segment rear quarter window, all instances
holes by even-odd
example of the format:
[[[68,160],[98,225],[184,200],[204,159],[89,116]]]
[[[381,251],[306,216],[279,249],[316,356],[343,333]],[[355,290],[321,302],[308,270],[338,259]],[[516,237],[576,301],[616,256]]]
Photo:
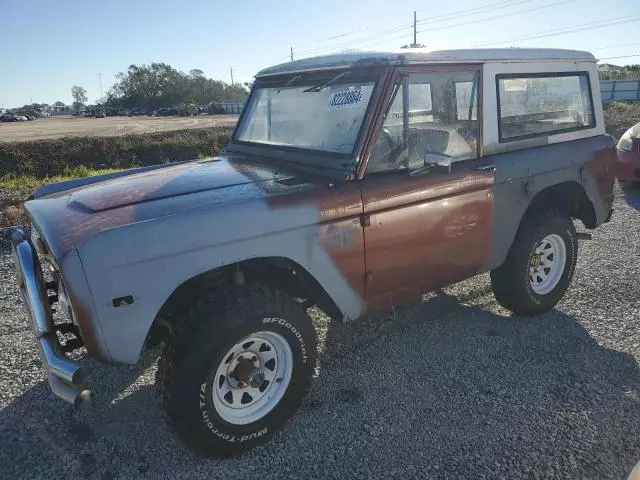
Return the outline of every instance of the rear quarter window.
[[[503,142],[580,130],[596,127],[588,72],[573,72],[569,73],[521,74],[496,75],[498,103],[499,141]]]

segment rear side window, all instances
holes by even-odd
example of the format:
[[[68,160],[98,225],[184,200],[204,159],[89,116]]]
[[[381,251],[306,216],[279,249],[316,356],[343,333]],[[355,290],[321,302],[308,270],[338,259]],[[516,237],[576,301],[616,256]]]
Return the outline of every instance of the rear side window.
[[[595,127],[595,122],[589,78],[587,71],[566,73],[534,74],[519,74],[497,75],[498,114],[499,120],[499,140],[503,142],[586,129]]]

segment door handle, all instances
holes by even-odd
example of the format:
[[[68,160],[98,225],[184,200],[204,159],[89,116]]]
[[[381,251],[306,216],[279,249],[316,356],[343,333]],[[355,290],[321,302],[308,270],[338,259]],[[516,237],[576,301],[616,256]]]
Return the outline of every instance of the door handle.
[[[485,164],[487,165],[482,165],[474,168],[475,171],[483,172],[487,172],[487,173],[496,171],[496,167],[495,164]]]

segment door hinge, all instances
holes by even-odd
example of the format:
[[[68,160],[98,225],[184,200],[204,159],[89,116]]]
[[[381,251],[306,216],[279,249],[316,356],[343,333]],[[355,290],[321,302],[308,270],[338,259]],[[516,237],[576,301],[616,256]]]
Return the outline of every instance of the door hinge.
[[[371,215],[363,215],[360,217],[360,221],[361,227],[367,227],[371,225],[370,216]]]

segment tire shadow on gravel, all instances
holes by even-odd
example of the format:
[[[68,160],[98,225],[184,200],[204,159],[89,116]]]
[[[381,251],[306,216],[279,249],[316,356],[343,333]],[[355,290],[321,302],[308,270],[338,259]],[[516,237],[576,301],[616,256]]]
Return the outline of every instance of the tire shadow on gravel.
[[[472,286],[452,295],[441,290],[422,301],[383,312],[376,318],[330,328],[325,343],[318,384],[338,370],[343,378],[357,378],[356,382],[344,381],[331,395],[329,402],[351,408],[352,403],[360,402],[366,433],[379,424],[379,433],[396,431],[399,444],[412,445],[413,454],[425,459],[423,467],[437,477],[457,476],[466,471],[471,478],[480,471],[489,478],[537,474],[544,478],[625,478],[640,458],[640,371],[633,355],[598,345],[576,318],[557,310],[535,317],[514,316],[496,306],[488,283],[466,282]],[[362,357],[383,357],[386,364],[378,375]],[[308,404],[311,409],[326,408],[321,395],[311,395]],[[378,339],[366,334],[377,321]],[[405,411],[397,406],[408,398],[413,400]],[[359,453],[365,457],[375,451],[373,445]],[[397,395],[378,395],[396,389]],[[333,437],[318,440],[332,442]],[[408,416],[413,422],[402,422]],[[391,426],[400,422],[403,428]]]
[[[100,479],[119,478],[229,478],[242,475],[270,478],[327,478],[335,475],[392,478],[402,470],[402,477],[428,478],[449,477],[463,478],[532,477],[534,472],[543,478],[624,478],[640,456],[640,372],[633,356],[597,345],[577,319],[556,310],[535,318],[506,317],[484,308],[492,296],[485,283],[470,288],[440,291],[420,301],[348,325],[330,324],[320,362],[319,375],[300,412],[269,443],[238,458],[223,461],[203,460],[189,453],[165,427],[153,398],[153,372],[158,350],[146,352],[137,366],[91,366],[96,401],[89,411],[76,411],[53,398],[45,381],[27,390],[0,413],[0,470],[9,478],[59,477]]]
[[[629,206],[637,211],[640,211],[640,185],[622,184],[621,187],[622,193],[623,191],[625,201]]]

